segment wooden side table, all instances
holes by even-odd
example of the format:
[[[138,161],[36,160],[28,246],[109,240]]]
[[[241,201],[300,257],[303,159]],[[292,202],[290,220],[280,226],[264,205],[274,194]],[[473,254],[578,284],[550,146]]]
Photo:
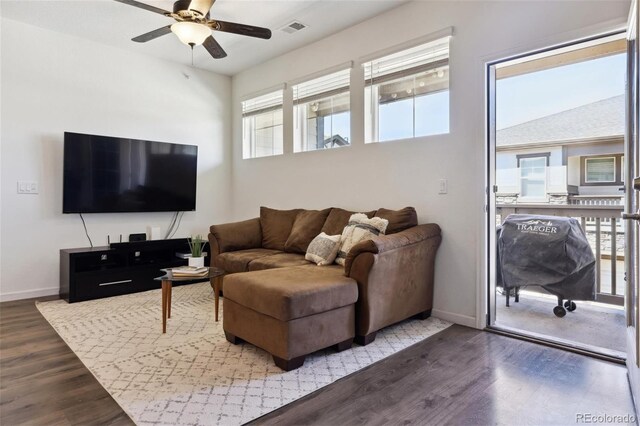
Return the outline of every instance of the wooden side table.
[[[219,299],[220,282],[225,272],[221,269],[213,267],[208,267],[208,275],[201,277],[197,277],[173,276],[171,269],[163,270],[166,275],[154,279],[157,281],[161,281],[162,285],[162,332],[166,334],[166,327],[167,319],[171,317],[171,308],[172,286],[174,282],[189,283],[201,282],[212,279],[214,280],[215,306],[215,321],[218,321]]]

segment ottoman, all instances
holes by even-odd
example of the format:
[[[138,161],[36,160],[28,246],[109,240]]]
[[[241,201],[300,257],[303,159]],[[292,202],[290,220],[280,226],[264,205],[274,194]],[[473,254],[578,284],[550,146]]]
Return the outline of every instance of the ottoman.
[[[263,349],[271,354],[276,365],[287,372],[303,365],[305,356],[318,350],[335,345],[338,351],[350,348],[355,334],[355,303],[358,297],[358,289],[356,281],[344,275],[343,268],[339,266],[325,266],[307,265],[233,274],[225,277],[225,290],[223,304],[223,326],[227,340],[234,344],[245,341]]]

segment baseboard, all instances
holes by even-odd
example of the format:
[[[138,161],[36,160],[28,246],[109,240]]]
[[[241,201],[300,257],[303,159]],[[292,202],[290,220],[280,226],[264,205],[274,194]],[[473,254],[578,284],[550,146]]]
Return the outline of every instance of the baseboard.
[[[0,293],[0,302],[12,301],[46,296],[59,295],[59,287],[55,286],[57,287],[44,288],[33,290],[18,291],[16,292]]]
[[[477,328],[477,322],[475,317],[468,316],[450,312],[433,309],[432,312],[432,316],[457,324],[473,328]]]

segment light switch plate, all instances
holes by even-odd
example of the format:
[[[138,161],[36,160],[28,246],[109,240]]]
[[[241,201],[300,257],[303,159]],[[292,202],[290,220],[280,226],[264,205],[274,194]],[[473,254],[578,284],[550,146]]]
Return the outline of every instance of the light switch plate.
[[[438,193],[441,194],[447,194],[448,192],[448,180],[446,179],[441,179],[439,180]]]
[[[37,181],[18,181],[17,184],[17,193],[20,194],[38,194],[38,190],[39,190]]]

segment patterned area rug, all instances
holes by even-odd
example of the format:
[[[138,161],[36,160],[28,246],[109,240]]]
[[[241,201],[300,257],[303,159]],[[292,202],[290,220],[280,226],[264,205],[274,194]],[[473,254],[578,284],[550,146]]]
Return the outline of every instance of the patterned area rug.
[[[330,349],[307,356],[303,367],[287,373],[276,367],[268,353],[249,344],[232,345],[225,340],[221,322],[214,322],[213,293],[208,282],[173,288],[172,318],[168,320],[166,334],[161,334],[161,290],[72,304],[60,300],[38,303],[38,309],[103,386],[137,424],[222,425],[241,424],[261,416],[424,339],[448,327],[450,323],[434,318],[423,320],[409,320],[379,332],[375,342],[365,347],[354,345],[352,349],[339,353]]]

